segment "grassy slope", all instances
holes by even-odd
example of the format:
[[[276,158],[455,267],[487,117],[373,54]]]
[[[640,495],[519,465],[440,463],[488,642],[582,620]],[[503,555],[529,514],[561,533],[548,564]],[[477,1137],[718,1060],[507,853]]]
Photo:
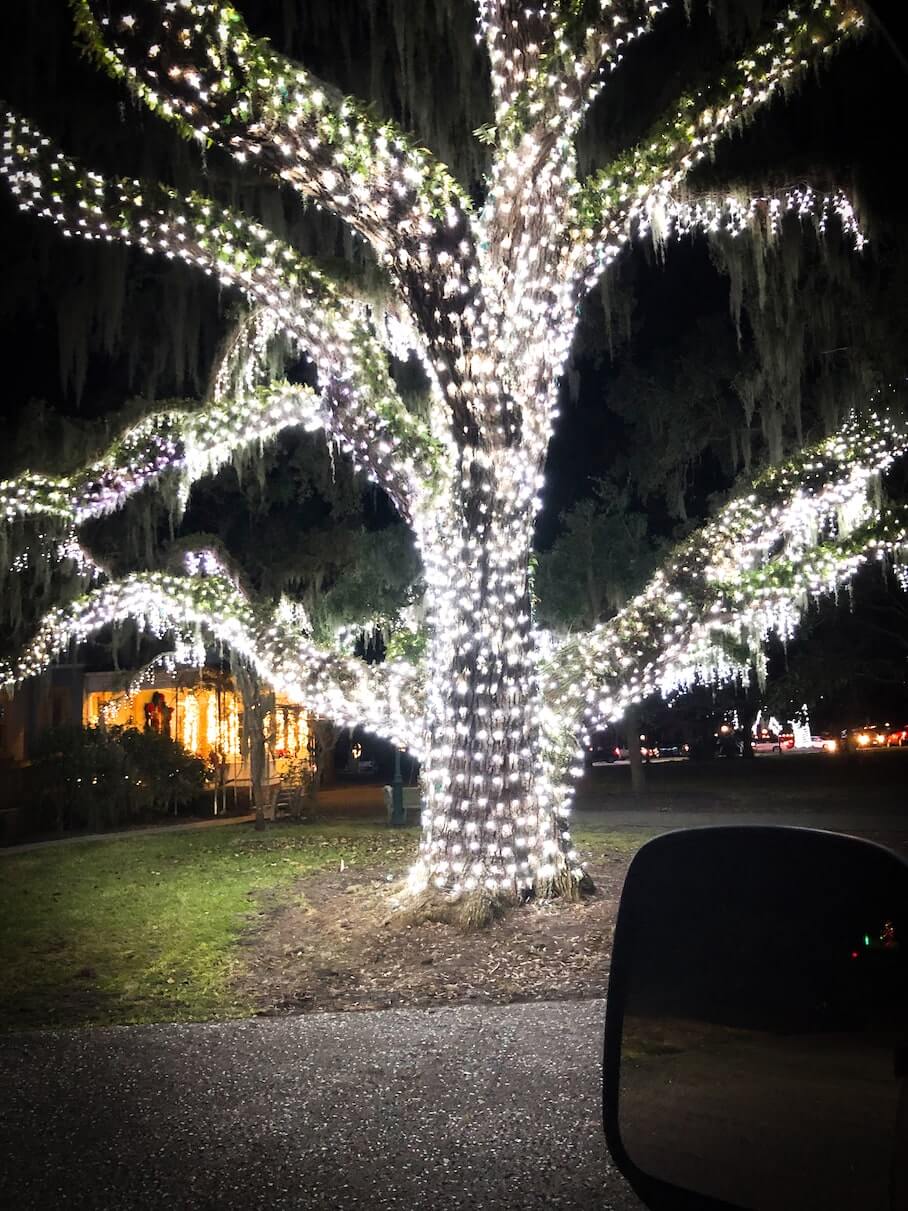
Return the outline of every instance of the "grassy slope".
[[[31,1028],[56,1025],[191,1020],[242,1015],[250,1009],[230,995],[230,976],[242,932],[257,913],[261,895],[286,896],[293,881],[307,872],[386,861],[399,867],[415,849],[416,830],[390,833],[386,828],[351,823],[317,828],[277,827],[260,834],[241,826],[67,845],[0,857],[0,1028]]]

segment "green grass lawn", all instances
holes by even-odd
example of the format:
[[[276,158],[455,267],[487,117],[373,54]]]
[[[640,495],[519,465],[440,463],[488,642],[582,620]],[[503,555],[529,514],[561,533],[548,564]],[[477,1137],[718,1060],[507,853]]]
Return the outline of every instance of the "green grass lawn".
[[[0,1029],[27,1029],[57,1025],[194,1020],[244,1015],[251,1007],[236,1000],[229,987],[241,936],[255,919],[263,894],[286,895],[300,874],[349,866],[404,862],[416,849],[416,829],[392,832],[377,825],[350,823],[317,827],[275,826],[261,834],[244,825],[115,840],[75,843],[0,857]]]
[[[267,907],[291,900],[295,881],[304,874],[362,866],[403,870],[416,853],[418,829],[390,830],[380,823],[352,821],[314,826],[276,825],[261,833],[242,825],[65,844],[0,857],[0,1030],[80,1025],[199,1020],[244,1016],[253,1009],[235,993],[231,977],[253,926]],[[582,851],[627,858],[655,832],[650,829],[612,829],[601,815],[578,818],[575,842]]]

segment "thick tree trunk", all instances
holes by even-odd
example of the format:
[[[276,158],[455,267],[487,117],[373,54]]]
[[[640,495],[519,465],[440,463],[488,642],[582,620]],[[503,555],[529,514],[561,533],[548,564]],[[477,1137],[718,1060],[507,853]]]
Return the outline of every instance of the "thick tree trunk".
[[[641,796],[645,789],[646,781],[640,738],[641,730],[641,719],[639,705],[633,704],[628,709],[625,716],[625,721],[627,734],[626,738],[631,775],[632,794]]]
[[[583,877],[567,831],[565,793],[556,787],[544,756],[542,702],[530,629],[529,559],[533,511],[528,503],[510,507],[497,498],[494,483],[470,481],[471,493],[463,508],[439,521],[422,545],[433,610],[430,620],[428,720],[423,777],[426,800],[420,858],[412,880],[444,893],[476,901],[539,894],[577,894]]]

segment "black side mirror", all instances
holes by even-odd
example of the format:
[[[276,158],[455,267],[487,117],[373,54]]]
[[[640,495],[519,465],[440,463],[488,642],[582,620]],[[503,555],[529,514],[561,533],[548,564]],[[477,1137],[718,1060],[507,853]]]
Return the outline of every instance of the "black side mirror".
[[[650,1207],[748,1209],[752,1211],[904,1211],[908,1206],[908,863],[884,848],[854,838],[802,829],[737,827],[697,829],[663,835],[644,846],[631,864],[621,898],[614,943],[605,1032],[604,1121],[607,1144],[618,1167]]]

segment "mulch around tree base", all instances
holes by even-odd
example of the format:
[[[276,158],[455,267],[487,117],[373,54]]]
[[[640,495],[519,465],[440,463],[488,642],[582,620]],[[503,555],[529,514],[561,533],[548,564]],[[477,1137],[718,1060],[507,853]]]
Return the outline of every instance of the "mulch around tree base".
[[[617,904],[631,854],[590,854],[589,868],[596,885],[596,892],[579,904],[532,903],[512,911],[485,930],[466,934],[454,925],[432,922],[410,924],[395,903],[405,868],[355,869],[301,878],[290,901],[277,906],[261,901],[259,919],[243,940],[243,958],[237,976],[237,991],[263,1015],[317,1011],[367,1010],[387,1007],[591,998],[605,995]]]
[[[260,899],[257,917],[242,939],[235,991],[261,1015],[479,1003],[598,998],[606,993],[614,926],[623,882],[636,844],[616,852],[603,846],[580,852],[595,882],[595,893],[580,903],[532,903],[512,911],[485,930],[466,934],[454,925],[428,922],[410,925],[396,904],[406,865],[355,868],[303,877],[289,897],[283,892],[280,905]],[[866,833],[862,835],[891,847],[908,858],[908,835]]]

